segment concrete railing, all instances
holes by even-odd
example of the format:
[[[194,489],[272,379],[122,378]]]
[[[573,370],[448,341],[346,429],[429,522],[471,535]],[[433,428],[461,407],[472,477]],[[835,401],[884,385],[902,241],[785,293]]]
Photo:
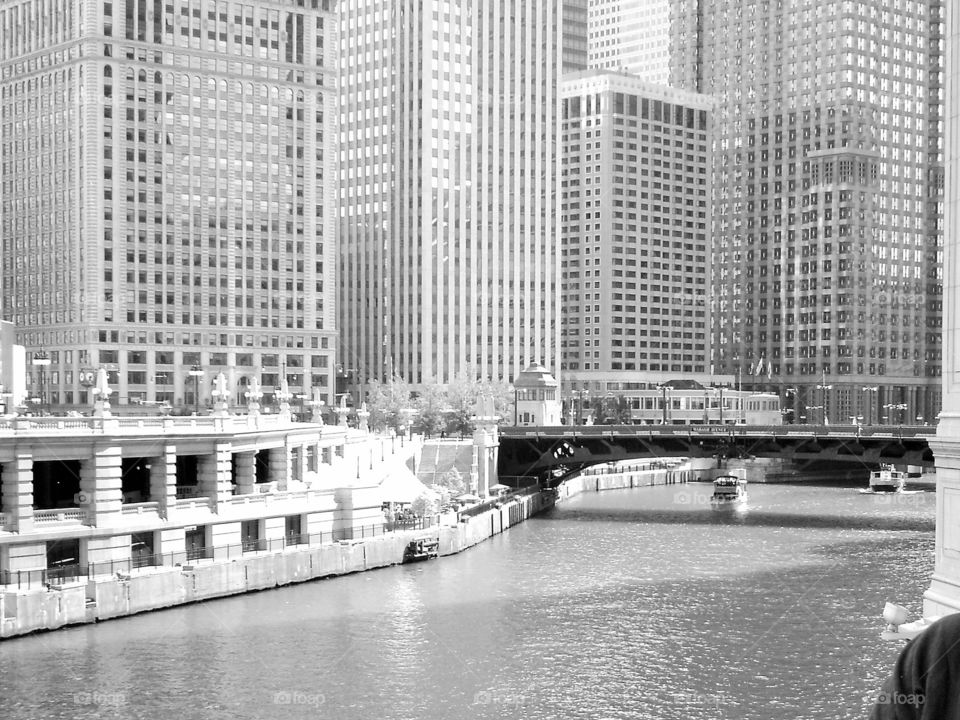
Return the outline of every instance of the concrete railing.
[[[194,498],[180,498],[176,499],[175,506],[178,509],[199,509],[203,508],[210,509],[212,504],[210,497],[196,497]]]
[[[0,434],[9,435],[57,433],[78,434],[140,434],[146,432],[152,434],[202,432],[235,432],[253,429],[279,429],[300,425],[287,417],[275,414],[252,417],[245,415],[209,416],[116,416],[108,418],[96,417],[28,416],[0,417]],[[344,429],[334,426],[324,426],[324,433],[342,433]]]
[[[75,522],[84,523],[87,519],[87,511],[79,508],[70,508],[67,509],[34,510],[33,516],[35,524],[46,524],[58,522]]]
[[[131,503],[123,504],[121,510],[124,515],[131,515],[154,514],[159,512],[159,503],[155,502],[144,502],[140,503]]]

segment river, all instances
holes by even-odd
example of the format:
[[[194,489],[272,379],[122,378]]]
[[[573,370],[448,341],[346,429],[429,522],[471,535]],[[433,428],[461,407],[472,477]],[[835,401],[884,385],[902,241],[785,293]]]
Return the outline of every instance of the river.
[[[865,718],[871,699],[902,643],[880,641],[883,602],[900,601],[917,617],[933,566],[935,493],[871,496],[852,488],[752,484],[746,510],[711,511],[706,484],[586,493],[461,555],[284,588],[6,641],[0,644],[0,699],[4,719],[32,718],[291,718],[637,718],[691,720],[785,718],[827,720]]]

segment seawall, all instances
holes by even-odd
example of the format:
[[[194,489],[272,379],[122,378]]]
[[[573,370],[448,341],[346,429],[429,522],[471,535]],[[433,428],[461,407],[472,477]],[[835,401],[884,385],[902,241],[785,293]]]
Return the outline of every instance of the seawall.
[[[664,485],[691,482],[697,479],[695,471],[681,466],[660,468],[638,467],[612,467],[592,468],[562,483],[557,489],[558,494],[557,502],[561,502],[581,493],[659,485]]]
[[[399,564],[410,541],[419,538],[433,538],[439,541],[439,555],[444,556],[461,552],[552,506],[556,495],[551,492],[542,492],[520,497],[470,518],[463,518],[455,524],[414,531],[398,531],[360,540],[291,548],[277,552],[261,552],[227,561],[205,560],[173,567],[150,567],[125,575],[100,576],[48,588],[4,591],[0,594],[0,638],[8,638],[85,623],[96,622],[186,604]]]

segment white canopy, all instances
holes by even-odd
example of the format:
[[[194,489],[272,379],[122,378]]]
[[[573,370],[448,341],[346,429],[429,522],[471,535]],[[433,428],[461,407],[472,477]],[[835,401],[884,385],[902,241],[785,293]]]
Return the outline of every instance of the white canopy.
[[[391,466],[384,476],[379,488],[382,502],[411,503],[418,497],[425,494],[436,499],[437,493],[423,484],[405,464],[398,463]]]

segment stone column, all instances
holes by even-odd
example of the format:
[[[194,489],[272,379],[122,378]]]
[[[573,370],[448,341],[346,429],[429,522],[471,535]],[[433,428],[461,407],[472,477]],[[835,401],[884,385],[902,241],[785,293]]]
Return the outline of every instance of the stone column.
[[[274,448],[269,450],[269,478],[271,482],[277,481],[277,491],[286,491],[288,486],[288,480],[290,476],[290,461],[288,449],[285,446],[280,448]]]
[[[255,466],[255,452],[244,452],[236,454],[236,474],[237,495],[247,495],[253,493],[256,479]]]
[[[198,458],[198,483],[199,491],[202,496],[211,498],[214,511],[232,495],[231,476],[231,444],[227,442],[217,442],[212,453],[203,455]]]
[[[490,486],[497,483],[497,461],[499,445],[499,437],[497,421],[497,417],[491,415],[476,418],[477,428],[474,432],[474,444],[476,461],[477,483],[477,493],[482,497],[487,497]]]
[[[120,446],[116,444],[106,445],[99,444],[94,446],[93,455],[81,462],[79,504],[88,511],[87,523],[96,527],[105,527],[111,524],[117,524],[122,513],[122,454]]]
[[[942,374],[943,408],[937,430],[937,438],[930,445],[936,459],[937,496],[936,511],[935,565],[931,586],[924,595],[924,617],[960,612],[960,235],[960,157],[955,150],[946,157],[944,256],[943,267],[943,357]],[[960,140],[960,53],[956,50],[960,42],[960,7],[955,3],[946,3],[945,41],[947,46],[945,129],[945,147],[956,149]]]
[[[176,446],[167,444],[162,455],[151,458],[150,483],[150,497],[151,501],[157,502],[159,515],[163,518],[168,517],[169,510],[176,506]]]
[[[3,511],[7,518],[7,530],[22,533],[33,531],[33,457],[31,452],[18,450],[15,459],[10,462],[3,463],[1,478],[2,486]]]

